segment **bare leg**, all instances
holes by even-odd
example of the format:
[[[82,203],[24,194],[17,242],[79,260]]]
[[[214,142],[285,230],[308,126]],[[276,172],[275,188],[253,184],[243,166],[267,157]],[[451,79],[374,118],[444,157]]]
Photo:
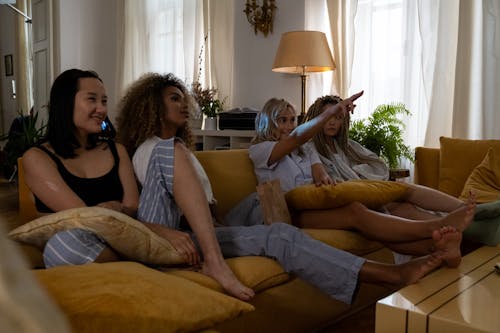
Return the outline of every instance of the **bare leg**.
[[[418,208],[413,204],[408,202],[392,202],[384,206],[388,212],[392,215],[397,216],[408,219],[415,220],[415,221],[433,219],[437,217],[437,215],[427,211],[422,210]]]
[[[400,265],[395,265],[385,264],[369,261],[365,262],[360,271],[359,276],[359,280],[363,282],[388,284],[389,286],[399,288],[417,282],[427,274],[437,268],[442,264],[443,260],[440,256],[436,254],[418,258]]]
[[[444,218],[437,218],[418,222],[390,215],[379,213],[368,209],[363,205],[356,202],[346,206],[335,209],[303,211],[294,218],[294,223],[301,228],[339,229],[346,230],[357,230],[365,236],[369,238],[383,242],[408,242],[430,238],[432,238],[433,231],[438,229],[443,226],[448,225],[455,227],[459,231],[463,231],[472,221],[475,201],[469,200],[467,206],[458,209],[450,213]]]
[[[197,174],[189,159],[189,153],[185,147],[181,144],[175,144],[174,177],[173,189],[176,202],[183,212],[197,238],[204,256],[204,260],[202,268],[202,272],[218,281],[227,292],[236,297],[243,300],[248,300],[254,296],[253,290],[243,285],[235,276],[224,260],[218,243],[216,237],[207,200],[204,193]]]
[[[465,205],[463,201],[457,198],[440,191],[436,190],[432,188],[420,185],[414,184],[406,184],[410,187],[402,201],[406,201],[424,209],[434,211],[451,212]]]
[[[416,256],[421,256],[428,255],[432,253],[436,250],[435,245],[435,241],[431,238],[420,240],[410,242],[384,242],[383,244],[391,250],[401,254]]]

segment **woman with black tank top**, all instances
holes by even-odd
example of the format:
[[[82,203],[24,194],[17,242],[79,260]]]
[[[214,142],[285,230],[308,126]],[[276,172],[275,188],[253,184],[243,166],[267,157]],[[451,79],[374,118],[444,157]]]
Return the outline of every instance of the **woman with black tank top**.
[[[107,95],[102,81],[95,72],[71,69],[64,72],[56,78],[50,91],[48,130],[45,140],[39,145],[28,150],[23,157],[23,167],[25,171],[26,183],[34,194],[37,208],[40,213],[50,213],[72,208],[91,206],[99,206],[123,212],[134,217],[137,210],[139,196],[132,165],[127,153],[123,146],[114,142],[113,137],[107,136],[102,127],[107,115]],[[68,264],[79,264],[117,260],[118,256],[103,240],[93,233],[80,229],[73,229],[56,233],[47,243],[44,249],[44,262],[47,267]]]
[[[23,158],[26,182],[34,194],[40,212],[55,212],[67,209],[88,206],[99,206],[114,209],[135,217],[137,211],[139,198],[136,180],[131,162],[124,147],[109,138],[103,138],[101,126],[106,118],[107,112],[106,104],[107,98],[102,81],[94,72],[73,69],[64,72],[55,80],[50,93],[47,141],[27,151]],[[49,239],[44,249],[44,260],[46,267],[71,264],[75,265],[93,262],[101,262],[119,260],[118,255],[97,235],[83,229],[72,229],[57,233]],[[230,294],[246,301],[253,296],[253,291],[242,284],[234,275],[223,259],[220,248],[215,238],[213,229],[198,228],[198,236],[203,252],[203,272],[217,280]],[[144,222],[152,231],[170,241],[174,247],[190,264],[199,265],[201,258],[194,254],[194,243],[184,241],[188,236],[174,229],[152,223]],[[185,208],[189,211],[201,211],[189,202]]]

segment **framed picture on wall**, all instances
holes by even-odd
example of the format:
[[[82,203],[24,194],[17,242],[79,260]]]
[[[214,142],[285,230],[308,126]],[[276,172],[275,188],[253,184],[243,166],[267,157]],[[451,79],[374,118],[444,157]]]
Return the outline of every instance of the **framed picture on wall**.
[[[7,55],[4,57],[5,71],[5,75],[8,76],[12,76],[13,74],[13,59],[12,55]]]

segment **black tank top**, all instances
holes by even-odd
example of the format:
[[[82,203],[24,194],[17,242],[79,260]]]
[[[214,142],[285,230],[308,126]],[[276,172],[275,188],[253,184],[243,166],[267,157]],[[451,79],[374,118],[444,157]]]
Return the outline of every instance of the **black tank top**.
[[[55,163],[61,176],[68,186],[84,201],[87,206],[94,206],[100,203],[108,201],[121,201],[123,197],[123,188],[120,180],[118,171],[119,161],[119,156],[114,141],[108,139],[107,144],[110,149],[114,159],[114,164],[111,170],[105,175],[95,178],[84,178],[78,177],[69,172],[58,157],[53,153],[43,146],[36,147],[48,154]],[[52,213],[53,211],[49,208],[35,196],[35,202],[37,210],[44,213]]]

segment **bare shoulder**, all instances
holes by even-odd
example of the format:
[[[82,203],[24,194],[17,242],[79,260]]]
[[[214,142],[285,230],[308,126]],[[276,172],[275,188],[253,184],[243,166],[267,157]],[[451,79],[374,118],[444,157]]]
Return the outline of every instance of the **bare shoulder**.
[[[32,165],[37,165],[38,163],[42,163],[53,162],[51,158],[47,155],[47,153],[36,147],[32,147],[25,152],[22,157],[23,166],[26,167]]]
[[[131,155],[130,157],[129,155],[125,147],[125,146],[120,143],[115,142],[115,143],[119,157],[122,158],[127,157],[125,158],[131,159]]]

